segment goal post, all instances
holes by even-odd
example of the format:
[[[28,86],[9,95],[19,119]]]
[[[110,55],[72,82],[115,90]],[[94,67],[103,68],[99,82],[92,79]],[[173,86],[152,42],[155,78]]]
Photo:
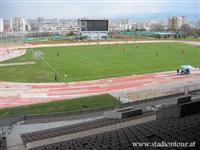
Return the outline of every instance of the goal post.
[[[40,59],[44,60],[44,52],[40,50],[36,51],[34,51],[32,52],[32,56],[34,60],[42,60]]]

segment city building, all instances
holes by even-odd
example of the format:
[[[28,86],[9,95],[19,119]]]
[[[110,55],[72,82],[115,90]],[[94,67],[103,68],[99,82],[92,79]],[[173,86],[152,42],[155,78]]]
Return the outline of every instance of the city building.
[[[196,28],[200,29],[200,19],[198,20],[197,20],[196,24]]]
[[[12,31],[17,32],[21,32],[30,31],[30,25],[24,18],[20,17],[15,17],[17,18],[13,18],[10,24],[11,24]]]
[[[37,20],[37,30],[41,30],[40,31],[44,30],[44,25],[45,19],[42,17],[38,17]]]
[[[4,30],[4,25],[3,20],[4,19],[0,18],[0,32],[3,32]]]
[[[8,26],[8,30],[6,31],[10,32],[13,32],[13,25],[11,17],[9,20]]]
[[[87,37],[88,39],[95,40],[107,39],[108,37],[108,27],[109,23],[108,19],[78,19],[78,26],[79,32],[82,37]]]
[[[179,17],[174,16],[173,17],[169,17],[168,20],[168,28],[171,29],[180,29],[183,25],[187,24],[187,18],[184,16],[177,16]]]

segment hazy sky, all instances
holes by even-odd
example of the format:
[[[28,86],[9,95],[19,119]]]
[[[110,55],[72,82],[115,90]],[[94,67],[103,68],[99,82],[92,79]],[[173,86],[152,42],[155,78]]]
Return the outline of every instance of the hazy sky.
[[[135,16],[144,16],[148,17],[152,16],[157,17],[173,15],[184,15],[195,18],[200,18],[200,0],[1,0],[1,16],[5,19],[14,17],[19,16],[27,18],[36,18],[40,16],[47,18],[52,18],[59,17],[57,18],[75,19],[80,17],[99,18],[121,18],[125,17],[128,18],[132,18]]]

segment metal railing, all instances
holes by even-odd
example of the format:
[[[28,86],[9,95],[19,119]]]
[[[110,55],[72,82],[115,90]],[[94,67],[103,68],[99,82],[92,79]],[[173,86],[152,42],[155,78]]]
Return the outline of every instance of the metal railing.
[[[191,92],[192,91],[200,90],[200,83],[197,83],[195,84],[186,85],[182,86],[170,87],[166,87],[158,89],[153,89],[145,90],[137,92],[132,93],[128,93],[128,97],[134,100],[135,101],[145,100],[159,97],[163,97],[172,95],[181,94],[179,93],[187,94]]]

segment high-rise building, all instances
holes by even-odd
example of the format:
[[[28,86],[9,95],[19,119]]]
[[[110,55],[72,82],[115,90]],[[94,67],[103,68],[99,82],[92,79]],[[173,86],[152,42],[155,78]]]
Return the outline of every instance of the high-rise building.
[[[199,19],[196,24],[197,28],[200,29],[200,19]]]
[[[25,27],[26,31],[30,31],[31,30],[31,26],[30,26],[29,22],[26,22],[26,23]]]
[[[17,18],[13,18],[11,22],[12,26],[13,27],[11,27],[14,32],[21,32],[30,31],[30,23],[29,25],[28,20],[27,22],[24,18],[20,17],[15,17]]]
[[[37,20],[37,29],[39,30],[43,30],[45,21],[46,20],[42,17],[38,17]]]
[[[177,16],[179,17],[174,16],[173,17],[169,17],[168,20],[168,27],[171,29],[180,29],[183,25],[187,24],[187,18],[184,16]]]
[[[3,20],[4,19],[0,18],[0,32],[3,32],[4,31],[4,27]]]
[[[15,17],[17,18],[13,18],[12,21],[13,31],[15,32],[26,31],[25,26],[26,24],[24,19],[20,17]]]
[[[181,16],[177,17],[177,28],[180,29],[183,25],[187,24],[187,18],[184,16]]]

